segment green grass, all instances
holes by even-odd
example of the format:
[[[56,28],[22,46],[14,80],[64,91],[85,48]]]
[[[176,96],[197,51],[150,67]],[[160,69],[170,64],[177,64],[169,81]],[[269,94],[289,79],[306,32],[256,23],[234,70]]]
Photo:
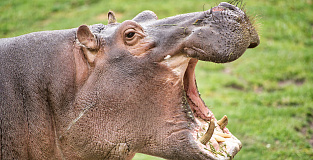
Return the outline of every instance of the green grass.
[[[243,142],[243,147],[235,159],[245,160],[258,159],[262,160],[293,159],[306,160],[313,159],[313,150],[309,142],[313,135],[313,15],[313,0],[248,0],[246,4],[246,8],[250,15],[257,15],[257,24],[262,43],[256,48],[248,51],[236,61],[229,64],[199,63],[196,72],[198,86],[204,100],[217,118],[227,114],[230,120],[228,128]],[[219,1],[198,0],[178,1],[171,0],[145,1],[135,0],[137,1],[118,0],[114,1],[74,0],[61,1],[57,0],[35,0],[31,1],[25,0],[5,0],[0,2],[0,37],[10,37],[36,31],[58,29],[73,28],[83,24],[106,23],[106,13],[110,10],[116,11],[119,22],[132,18],[138,13],[144,10],[153,10],[160,18],[188,12],[201,11],[219,3]],[[158,159],[139,154],[133,159],[137,160]]]

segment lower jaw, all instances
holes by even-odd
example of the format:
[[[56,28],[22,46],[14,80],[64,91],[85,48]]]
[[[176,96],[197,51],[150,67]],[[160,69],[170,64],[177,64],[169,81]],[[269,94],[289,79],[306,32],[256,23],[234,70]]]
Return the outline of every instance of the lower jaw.
[[[186,70],[184,77],[184,87],[187,100],[190,107],[193,112],[197,126],[192,134],[194,139],[203,153],[211,156],[209,157],[215,157],[215,159],[230,159],[236,155],[240,150],[242,146],[240,141],[233,135],[229,131],[224,125],[220,126],[217,120],[214,116],[213,112],[209,110],[201,98],[196,85],[195,72],[195,67],[198,60],[194,59],[191,59]],[[209,140],[204,145],[202,140],[200,140],[206,133],[209,127],[210,123],[214,123],[214,130],[213,134]]]
[[[193,132],[193,136],[194,140],[203,152],[211,157],[215,157],[217,159],[232,159],[240,150],[242,146],[241,142],[233,135],[229,132],[229,133],[224,132],[219,126],[217,123],[218,122],[214,120],[210,121],[213,122],[215,127],[214,130],[213,134],[209,141],[205,144],[203,144],[200,140],[202,136],[204,136],[209,127],[209,122],[197,117],[195,117],[195,120],[197,124],[197,126]],[[229,130],[225,126],[224,130],[225,129]]]

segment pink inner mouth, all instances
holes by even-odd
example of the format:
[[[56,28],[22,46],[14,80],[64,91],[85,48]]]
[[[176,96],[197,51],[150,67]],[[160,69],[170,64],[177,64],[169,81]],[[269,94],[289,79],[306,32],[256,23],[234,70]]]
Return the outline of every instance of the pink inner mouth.
[[[203,119],[204,120],[209,121],[213,118],[214,120],[215,118],[213,114],[205,105],[202,99],[200,98],[196,84],[195,72],[195,68],[198,61],[197,59],[191,59],[189,62],[187,69],[184,76],[184,87],[188,98],[188,102],[193,112],[195,117],[199,117]]]
[[[198,117],[206,121],[210,121],[212,119],[216,121],[218,120],[214,117],[214,116],[213,112],[210,110],[208,108],[205,104],[201,98],[197,88],[195,74],[195,68],[198,61],[197,59],[193,58],[189,61],[189,63],[185,73],[183,83],[184,81],[184,88],[186,92],[187,96],[187,99],[191,109],[192,110],[195,117]],[[230,134],[229,130],[225,127],[223,130],[225,133]]]
[[[197,88],[196,80],[195,75],[195,68],[198,61],[197,59],[192,58],[189,62],[183,78],[184,89],[186,93],[189,106],[193,112],[195,118],[198,126],[194,134],[196,140],[199,140],[199,137],[202,137],[208,128],[209,122],[213,122],[215,126],[214,133],[210,140],[207,144],[199,144],[200,148],[206,149],[210,152],[214,154],[218,153],[223,154],[229,156],[228,153],[231,153],[231,156],[233,156],[240,150],[241,146],[240,141],[233,136],[226,127],[222,128],[217,124],[217,120],[214,115],[212,111],[208,109],[204,102],[201,98]],[[222,139],[225,141],[219,141],[217,137],[222,134],[228,134],[229,137]]]
[[[218,11],[222,11],[227,10],[223,7],[220,7],[219,6],[212,8],[212,10],[210,11],[214,12]]]

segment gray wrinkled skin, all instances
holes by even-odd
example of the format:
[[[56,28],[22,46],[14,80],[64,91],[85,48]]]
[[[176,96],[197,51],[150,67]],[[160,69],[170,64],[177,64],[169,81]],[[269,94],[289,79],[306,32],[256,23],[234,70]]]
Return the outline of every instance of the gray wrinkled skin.
[[[185,85],[188,78],[183,79],[187,67],[192,61],[195,66],[197,60],[209,61],[219,63],[230,62],[240,57],[246,49],[256,47],[259,43],[258,35],[245,13],[237,7],[227,3],[222,3],[208,11],[184,14],[159,20],[153,11],[145,11],[137,15],[133,20],[117,23],[111,18],[108,25],[98,24],[87,27],[83,25],[78,28],[65,30],[37,32],[11,38],[0,39],[0,159],[111,159],[131,159],[137,153],[144,153],[168,159],[188,160],[193,159],[201,160],[210,159],[228,159],[236,154],[239,150],[234,148],[228,157],[217,157],[202,149],[193,137],[198,125],[194,118],[207,120],[216,118],[196,110],[190,104],[194,99],[189,96]],[[194,95],[199,97],[201,105],[205,106],[199,95]]]

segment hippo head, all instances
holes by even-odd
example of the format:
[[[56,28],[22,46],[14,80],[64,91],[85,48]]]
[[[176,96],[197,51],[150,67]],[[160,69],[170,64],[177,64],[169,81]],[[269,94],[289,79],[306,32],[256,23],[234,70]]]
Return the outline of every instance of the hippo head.
[[[237,6],[227,3],[221,3],[217,6],[207,11],[179,15],[159,20],[154,12],[146,11],[139,14],[132,20],[128,20],[117,24],[113,11],[108,13],[109,21],[108,25],[99,24],[90,26],[83,25],[78,28],[76,46],[77,52],[75,56],[76,68],[76,82],[80,92],[77,96],[75,103],[78,112],[72,115],[74,120],[68,125],[60,143],[70,148],[63,147],[65,153],[70,150],[75,150],[80,157],[94,157],[110,159],[131,159],[135,153],[143,153],[169,159],[231,159],[241,148],[241,143],[226,127],[228,120],[226,115],[218,121],[200,97],[196,84],[195,69],[198,60],[222,63],[234,61],[242,55],[247,48],[255,48],[259,43],[259,38],[255,29],[246,14]]]

